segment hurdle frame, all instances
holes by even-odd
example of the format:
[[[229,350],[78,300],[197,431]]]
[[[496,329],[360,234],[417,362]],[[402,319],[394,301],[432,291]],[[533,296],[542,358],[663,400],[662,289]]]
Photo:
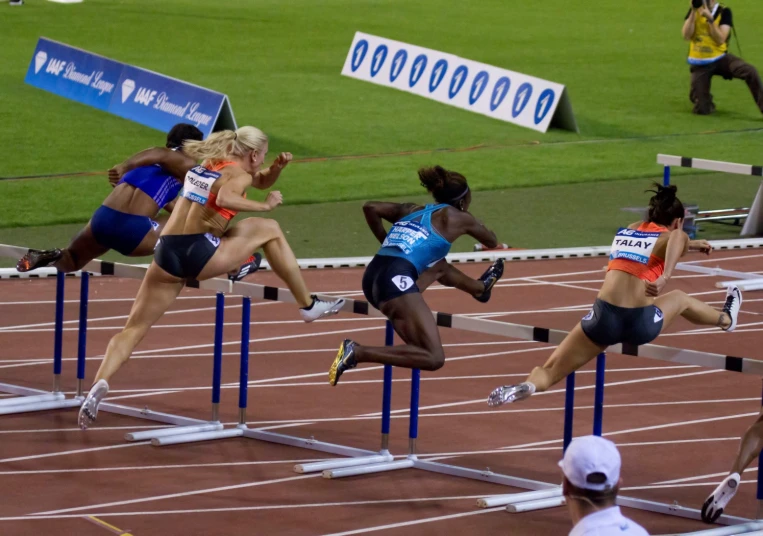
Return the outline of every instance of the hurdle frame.
[[[744,373],[763,374],[763,361],[745,358],[651,345],[632,347],[625,345],[615,345],[607,350],[626,355],[632,355]],[[563,331],[442,313],[433,313],[439,327],[456,328],[487,334],[558,345],[567,333]],[[407,460],[414,462],[411,467],[439,473],[537,491],[559,489],[559,485],[493,473],[489,469],[484,471],[423,460],[409,453]],[[247,429],[244,435],[263,440],[262,434],[266,434],[271,442],[354,457],[377,454],[372,451],[316,441],[311,437],[307,439],[251,429]],[[287,302],[296,301],[288,290],[240,282],[232,285],[228,281],[209,280],[196,285],[196,288],[215,290],[225,287],[232,292],[257,299]],[[698,510],[633,498],[620,496],[617,503],[623,506],[694,519],[700,518]],[[90,269],[93,262],[102,267],[101,274],[137,278],[129,270],[140,270],[142,278],[145,268],[93,260],[86,269]],[[342,311],[364,315],[383,317],[380,312],[370,307],[367,302],[347,298]],[[417,414],[413,407],[413,401],[418,402],[418,389],[412,385],[412,403],[409,427],[409,444],[414,450],[417,437],[414,433]],[[724,515],[718,521],[723,524],[737,524],[748,523],[749,519]],[[0,256],[4,249],[0,245]],[[737,247],[753,247],[746,245]]]

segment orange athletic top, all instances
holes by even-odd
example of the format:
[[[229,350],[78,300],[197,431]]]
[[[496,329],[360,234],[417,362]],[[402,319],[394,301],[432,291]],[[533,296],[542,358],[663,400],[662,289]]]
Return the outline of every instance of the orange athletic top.
[[[205,206],[214,210],[224,218],[229,221],[239,212],[219,207],[216,202],[217,197],[216,194],[210,192],[207,202]],[[205,163],[204,167],[211,171],[219,171],[226,167],[237,163],[230,161],[221,161],[214,164]],[[246,198],[246,192],[243,197]]]
[[[647,264],[644,264],[630,260],[624,259],[614,259],[609,262],[607,270],[617,270],[625,272],[637,277],[645,281],[654,282],[663,274],[664,270],[665,260],[654,255],[650,254]],[[646,232],[656,232],[661,233],[668,232],[667,227],[650,222],[646,223],[642,223],[636,230]]]

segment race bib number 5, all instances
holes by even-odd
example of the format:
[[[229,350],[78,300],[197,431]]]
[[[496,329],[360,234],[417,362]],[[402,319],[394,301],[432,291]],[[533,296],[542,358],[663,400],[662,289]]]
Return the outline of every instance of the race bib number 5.
[[[196,166],[188,171],[185,177],[182,195],[185,198],[197,203],[204,205],[208,200],[212,185],[220,176],[220,173],[213,172],[201,166]]]
[[[645,232],[625,228],[621,228],[616,235],[611,248],[610,261],[617,259],[623,259],[643,264],[647,264],[652,251],[658,238],[661,234],[657,232]]]

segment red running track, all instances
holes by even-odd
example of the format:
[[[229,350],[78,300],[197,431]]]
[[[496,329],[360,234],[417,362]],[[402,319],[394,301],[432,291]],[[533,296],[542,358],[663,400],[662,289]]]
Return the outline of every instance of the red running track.
[[[0,417],[0,532],[4,535],[73,534],[89,536],[125,532],[138,536],[217,534],[488,534],[566,534],[571,526],[565,508],[515,515],[475,508],[477,497],[516,491],[498,485],[410,470],[333,481],[292,472],[295,462],[327,457],[312,451],[242,439],[164,447],[124,443],[124,432],[146,428],[154,423],[103,413],[96,426],[84,433],[77,428],[74,409]],[[603,432],[618,444],[623,457],[624,494],[698,508],[732,461],[740,436],[760,409],[760,378],[612,354],[608,359]],[[448,459],[449,463],[550,482],[561,480],[556,464],[561,454],[563,399],[562,389],[504,409],[490,410],[484,402],[491,388],[520,379],[551,353],[547,345],[442,329],[448,362],[439,372],[422,374],[419,457]],[[349,372],[335,389],[327,384],[327,371],[340,340],[349,335],[364,343],[383,344],[383,321],[346,315],[305,326],[291,304],[255,303],[252,308],[249,425],[371,450],[378,450],[379,418],[382,384],[379,368],[365,367]],[[112,384],[111,397],[121,403],[208,419],[215,297],[196,290],[185,290],[173,309],[151,332]],[[425,294],[433,309],[456,313],[492,313],[499,320],[568,330],[585,314],[603,278],[602,258],[511,263],[486,306],[452,289],[434,288]],[[0,280],[0,381],[45,389],[50,388],[55,280]],[[763,294],[748,293],[736,333],[696,329],[682,320],[657,342],[667,345],[762,359]],[[110,337],[122,327],[139,282],[98,276],[91,279],[88,381],[92,378]],[[221,420],[236,422],[240,298],[227,298]],[[392,453],[403,455],[407,450],[407,415],[410,372],[397,369],[393,386]],[[74,391],[78,280],[67,279],[64,388]],[[307,282],[315,292],[359,293],[361,270],[306,271]],[[589,367],[577,376],[576,436],[591,432],[594,375]],[[680,272],[669,284],[720,306],[725,294],[713,287],[718,278]],[[702,529],[700,522],[631,510],[627,513],[654,534]],[[718,253],[708,264],[741,271],[763,271],[763,252],[751,251]],[[728,513],[752,518],[756,514],[755,471],[750,471]],[[256,274],[249,281],[280,286],[273,274]],[[474,276],[485,266],[459,265]]]

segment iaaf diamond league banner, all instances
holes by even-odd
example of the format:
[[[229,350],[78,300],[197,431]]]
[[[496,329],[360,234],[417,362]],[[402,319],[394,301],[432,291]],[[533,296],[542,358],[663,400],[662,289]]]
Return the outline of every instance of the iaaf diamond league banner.
[[[568,96],[564,85],[470,60],[446,53],[363,33],[357,31],[344,64],[342,75],[416,94],[446,104],[543,132],[551,126],[578,131]]]
[[[237,127],[227,95],[150,71],[128,65],[61,43],[40,37],[25,78],[26,83],[53,93],[165,132],[174,125],[181,122],[193,124],[201,130],[206,138],[212,131]]]

